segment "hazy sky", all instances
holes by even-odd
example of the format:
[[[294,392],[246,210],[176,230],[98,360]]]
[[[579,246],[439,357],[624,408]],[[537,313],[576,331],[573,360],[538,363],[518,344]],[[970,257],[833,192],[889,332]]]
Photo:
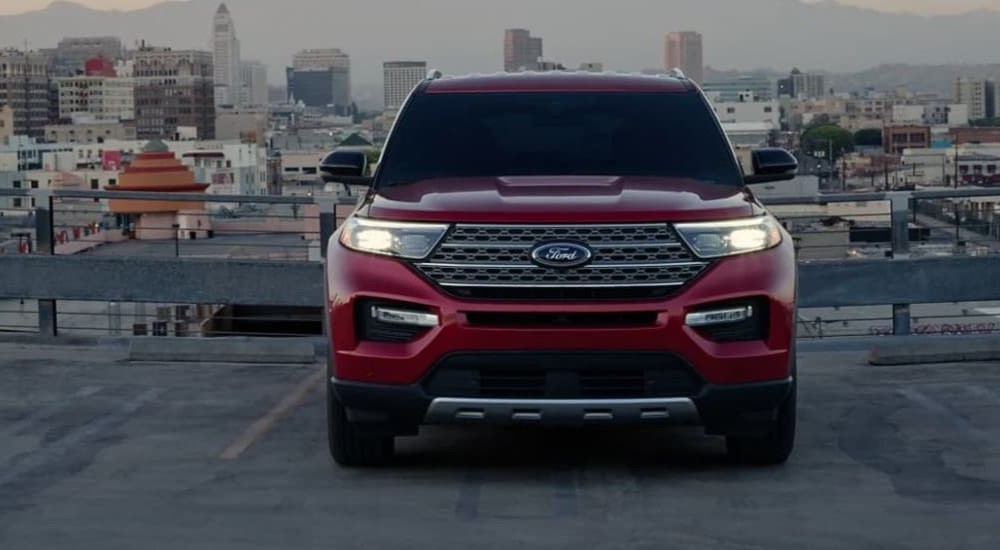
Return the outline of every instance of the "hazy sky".
[[[923,13],[952,13],[968,11],[980,8],[1000,9],[1000,0],[840,0],[842,3],[874,8],[889,11],[905,11]],[[75,0],[76,2],[100,9],[131,9],[145,7],[160,2],[164,0]],[[0,13],[15,13],[39,9],[49,4],[52,0],[0,0]]]

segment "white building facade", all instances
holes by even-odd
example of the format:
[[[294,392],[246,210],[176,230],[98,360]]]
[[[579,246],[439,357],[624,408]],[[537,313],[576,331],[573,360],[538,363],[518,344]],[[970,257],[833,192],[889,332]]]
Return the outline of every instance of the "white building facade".
[[[259,107],[268,105],[268,91],[267,68],[264,64],[258,61],[243,61],[240,65],[240,106],[248,106]]]
[[[213,20],[213,33],[212,46],[214,69],[215,93],[215,105],[235,105],[241,100],[241,79],[240,48],[233,19],[225,3],[219,6]]]
[[[384,105],[386,109],[398,109],[403,103],[411,91],[427,76],[427,63],[422,61],[391,61],[383,64],[384,72]]]
[[[133,78],[125,77],[77,76],[57,79],[59,94],[59,117],[67,119],[78,113],[86,113],[98,120],[116,122],[135,119],[135,96],[134,92],[135,82]]]
[[[895,124],[938,125],[953,127],[968,125],[970,121],[969,106],[964,104],[933,103],[924,105],[904,104],[892,105],[891,122]]]
[[[775,130],[780,129],[780,106],[777,100],[762,101],[756,100],[752,93],[744,92],[739,96],[738,101],[720,101],[718,95],[709,94],[713,108],[722,124],[763,123],[771,126]]]

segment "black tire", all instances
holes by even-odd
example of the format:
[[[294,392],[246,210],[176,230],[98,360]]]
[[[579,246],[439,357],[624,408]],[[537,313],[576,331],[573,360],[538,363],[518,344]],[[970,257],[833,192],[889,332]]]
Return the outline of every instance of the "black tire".
[[[759,436],[727,436],[726,440],[728,456],[734,461],[744,464],[765,466],[782,464],[786,462],[794,447],[796,424],[796,416],[797,380],[793,379],[791,391],[785,400],[779,407],[774,425],[767,434]]]
[[[360,467],[384,465],[391,461],[394,451],[394,437],[388,436],[366,434],[354,424],[349,421],[344,408],[327,383],[328,433],[329,452],[334,461],[344,467]]]

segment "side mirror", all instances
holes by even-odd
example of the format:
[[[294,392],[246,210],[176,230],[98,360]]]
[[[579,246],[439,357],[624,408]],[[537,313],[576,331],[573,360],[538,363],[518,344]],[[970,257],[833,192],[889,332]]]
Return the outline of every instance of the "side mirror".
[[[785,149],[777,148],[754,149],[751,153],[753,171],[751,175],[746,175],[744,179],[746,184],[750,185],[795,179],[798,168],[798,163],[795,157]]]
[[[372,179],[368,174],[368,157],[363,151],[334,151],[326,156],[320,163],[319,170],[322,180],[327,183],[342,183],[350,185],[369,185]]]

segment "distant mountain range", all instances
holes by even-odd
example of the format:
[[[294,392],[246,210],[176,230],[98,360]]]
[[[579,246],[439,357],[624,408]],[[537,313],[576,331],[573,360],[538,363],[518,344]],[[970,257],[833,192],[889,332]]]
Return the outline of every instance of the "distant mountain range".
[[[962,15],[930,17],[884,13],[827,2],[808,4],[795,0],[575,0],[571,3],[564,0],[422,0],[418,2],[394,0],[226,0],[235,19],[244,57],[260,59],[269,65],[271,80],[279,83],[294,51],[309,47],[340,47],[352,56],[354,83],[369,88],[380,82],[382,61],[404,59],[424,60],[446,72],[491,72],[501,69],[503,29],[525,26],[544,39],[545,57],[572,67],[584,61],[602,61],[609,69],[632,70],[662,66],[665,31],[694,28],[704,34],[706,62],[714,67],[749,69],[761,67],[786,74],[792,67],[851,74],[831,76],[830,82],[840,90],[865,84],[887,87],[904,84],[920,90],[947,92],[958,74],[1000,74],[998,65],[954,66],[959,63],[984,64],[996,60],[996,29],[1000,29],[1000,13],[984,11]],[[69,2],[57,2],[40,11],[0,17],[0,46],[53,47],[62,36],[118,34],[132,46],[141,38],[154,45],[207,49],[213,14],[220,0],[190,0],[186,2],[167,2],[144,9],[126,12],[100,12]]]

